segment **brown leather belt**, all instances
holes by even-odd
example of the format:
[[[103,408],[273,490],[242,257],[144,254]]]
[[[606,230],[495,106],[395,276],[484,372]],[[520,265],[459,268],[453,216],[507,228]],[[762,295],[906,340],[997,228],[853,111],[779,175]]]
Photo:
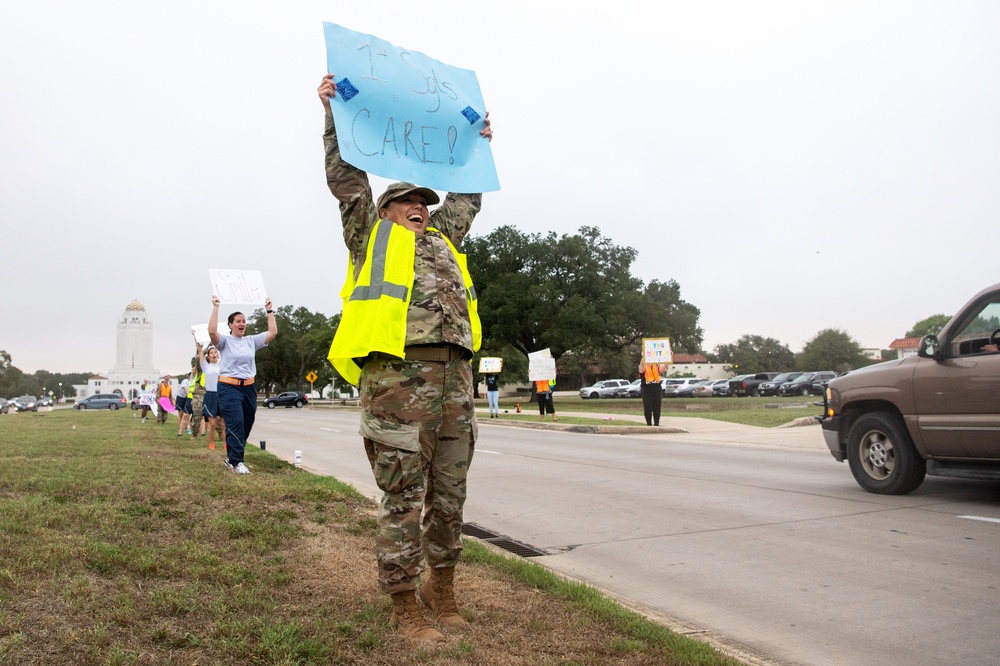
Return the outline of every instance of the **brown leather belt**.
[[[218,381],[228,384],[237,386],[241,386],[252,385],[255,383],[255,378],[244,379],[236,378],[225,376],[219,376]]]
[[[404,347],[405,361],[448,362],[461,359],[471,359],[471,354],[460,346],[451,344],[433,344],[429,345],[414,345]],[[377,359],[394,361],[403,360],[395,356],[379,352],[375,352],[370,356]]]
[[[442,344],[440,345],[416,345],[404,347],[405,360],[410,360],[436,362],[448,362],[457,360],[467,358],[467,353],[465,349],[457,345],[451,344]]]

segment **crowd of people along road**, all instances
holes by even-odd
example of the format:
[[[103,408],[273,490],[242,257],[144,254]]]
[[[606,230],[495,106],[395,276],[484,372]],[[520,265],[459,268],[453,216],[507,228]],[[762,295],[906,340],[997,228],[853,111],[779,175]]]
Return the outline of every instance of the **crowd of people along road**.
[[[391,625],[404,637],[422,641],[445,642],[445,635],[427,620],[419,604],[424,605],[441,628],[458,631],[468,624],[455,599],[455,569],[463,548],[461,536],[468,475],[478,434],[470,359],[479,348],[482,336],[476,293],[460,247],[481,207],[482,193],[448,193],[443,203],[435,190],[404,182],[393,183],[375,200],[367,174],[342,159],[330,102],[337,94],[333,73],[322,78],[317,92],[325,110],[325,165],[328,187],[338,202],[350,264],[340,322],[328,358],[340,376],[359,388],[361,408],[360,433],[375,480],[381,490],[375,541],[379,588],[392,599]],[[255,353],[276,338],[277,328],[271,300],[266,298],[267,331],[247,335],[245,314],[235,311],[228,316],[229,335],[218,334],[220,299],[213,294],[207,353],[198,344],[198,363],[180,393],[194,397],[203,386],[203,415],[224,422],[226,463],[235,474],[248,474],[243,451],[256,416]],[[556,420],[551,381],[537,382],[540,418]],[[487,381],[491,417],[499,417],[495,376]],[[647,422],[659,421],[659,406],[643,402]],[[480,135],[489,142],[494,134],[487,112]],[[659,368],[640,368],[645,383],[651,383]],[[185,407],[179,418],[179,435],[186,426],[185,415],[197,410]]]

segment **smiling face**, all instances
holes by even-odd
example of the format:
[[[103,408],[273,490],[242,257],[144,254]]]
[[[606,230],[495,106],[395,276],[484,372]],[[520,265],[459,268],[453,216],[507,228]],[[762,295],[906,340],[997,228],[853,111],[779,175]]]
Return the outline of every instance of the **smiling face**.
[[[426,198],[421,193],[411,192],[394,199],[387,203],[379,212],[382,218],[404,227],[418,234],[423,234],[427,227],[429,219],[429,215]]]

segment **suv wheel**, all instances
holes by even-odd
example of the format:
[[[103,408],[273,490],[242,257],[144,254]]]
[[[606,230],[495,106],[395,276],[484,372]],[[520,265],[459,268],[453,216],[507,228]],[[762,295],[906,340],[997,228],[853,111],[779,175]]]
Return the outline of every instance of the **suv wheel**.
[[[594,399],[596,399],[600,397],[599,393],[597,392],[591,392],[589,396],[589,398]]]
[[[265,405],[268,409],[274,409],[275,407],[275,403],[272,401],[268,401],[270,402],[266,402]]]
[[[849,464],[856,481],[866,491],[879,494],[907,494],[921,485],[926,473],[926,463],[918,454],[904,425],[894,416],[886,412],[873,412],[862,416],[851,426],[847,439]]]
[[[751,390],[750,395],[753,397],[760,397],[761,393],[759,389],[755,387]]]
[[[802,387],[799,392],[801,396],[806,397],[810,395],[811,395],[811,391],[809,387]]]
[[[119,407],[118,408],[118,404],[114,403],[110,403],[112,404],[109,404],[109,409],[112,410],[117,411]]]
[[[294,402],[296,408],[302,408],[304,403],[303,402],[302,400],[296,400],[295,404]]]

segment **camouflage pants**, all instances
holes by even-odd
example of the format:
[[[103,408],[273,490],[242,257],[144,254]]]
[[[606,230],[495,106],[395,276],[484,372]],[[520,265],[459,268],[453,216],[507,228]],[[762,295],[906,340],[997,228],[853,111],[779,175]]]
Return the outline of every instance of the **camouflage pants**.
[[[192,393],[191,402],[192,400],[192,410],[191,414],[190,427],[194,436],[200,435],[200,429],[203,419],[202,411],[204,398],[206,392],[204,388],[199,385]]]
[[[461,534],[468,473],[478,432],[472,396],[472,373],[469,361],[459,360],[446,363],[390,360],[369,360],[364,367],[360,383],[362,407],[362,436],[375,479],[383,494],[379,507],[376,543],[380,588],[388,594],[415,589],[425,561],[431,568],[454,567],[462,551]]]

